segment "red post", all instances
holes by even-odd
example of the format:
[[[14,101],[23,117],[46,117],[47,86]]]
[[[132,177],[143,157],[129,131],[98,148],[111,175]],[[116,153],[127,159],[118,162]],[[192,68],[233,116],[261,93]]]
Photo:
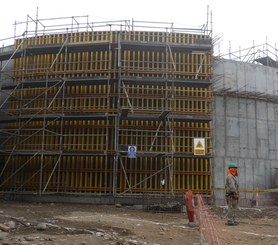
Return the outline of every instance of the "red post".
[[[194,206],[193,194],[191,190],[190,190],[185,193],[185,202],[187,214],[189,222],[193,222],[195,221],[194,218],[195,211]]]

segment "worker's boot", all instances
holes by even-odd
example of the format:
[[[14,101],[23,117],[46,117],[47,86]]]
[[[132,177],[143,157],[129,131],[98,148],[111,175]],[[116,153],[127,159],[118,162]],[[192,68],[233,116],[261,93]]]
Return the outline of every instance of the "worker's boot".
[[[190,222],[189,221],[188,226],[192,228],[195,227],[196,227],[196,223],[194,222]]]
[[[239,223],[239,221],[235,220],[233,221],[234,225],[238,225]]]

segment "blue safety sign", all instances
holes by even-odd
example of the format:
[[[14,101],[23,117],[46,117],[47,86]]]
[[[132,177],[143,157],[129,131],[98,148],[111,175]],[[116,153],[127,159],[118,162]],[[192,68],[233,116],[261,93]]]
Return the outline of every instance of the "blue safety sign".
[[[136,146],[128,146],[128,158],[136,158]]]

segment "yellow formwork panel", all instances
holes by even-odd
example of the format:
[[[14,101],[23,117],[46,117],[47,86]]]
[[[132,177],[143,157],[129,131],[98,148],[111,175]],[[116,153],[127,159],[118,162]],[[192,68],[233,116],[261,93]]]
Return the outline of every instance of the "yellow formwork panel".
[[[92,31],[90,32],[77,32],[73,33],[73,32],[66,34],[59,34],[45,35],[28,38],[27,45],[36,45],[57,43],[59,44],[64,43],[68,35],[70,43],[98,42],[105,41],[109,41],[109,37],[112,37],[113,42],[117,42],[118,32],[116,31],[108,32],[110,31]],[[195,43],[199,40],[209,39],[210,37],[203,35],[198,35],[185,33],[181,33],[171,32],[172,33],[164,32],[158,32],[136,31],[130,31],[132,32],[123,31],[121,37],[123,40],[136,41],[161,42],[166,42],[168,36],[168,42],[173,43],[177,43],[190,44]],[[22,39],[17,39],[15,43],[16,47],[18,46]]]
[[[106,133],[107,127],[112,127],[107,125],[105,120],[73,120],[69,121],[65,121],[63,125],[63,143],[64,144],[60,145],[60,139],[59,135],[61,131],[61,125],[59,121],[54,124],[45,126],[46,130],[43,136],[41,128],[44,126],[43,121],[32,121],[25,124],[24,129],[18,137],[17,150],[26,150],[30,151],[35,150],[40,150],[43,146],[44,150],[57,152],[58,150],[70,151],[72,150],[78,152],[78,151],[85,152],[83,151],[94,152],[99,151],[103,152],[108,149],[107,137]],[[6,144],[6,150],[10,150],[14,145],[14,138],[10,138]],[[18,128],[18,124],[9,124],[11,130]]]
[[[121,103],[122,107],[131,108],[130,104],[133,105],[132,110],[140,112],[141,111],[153,113],[155,112],[155,110],[161,111],[161,109],[172,110],[177,114],[193,114],[206,115],[211,114],[211,107],[212,95],[211,90],[206,88],[204,89],[200,88],[188,87],[179,87],[175,86],[174,90],[172,91],[172,87],[168,86],[165,90],[165,87],[157,85],[142,85],[126,84],[122,86]],[[174,97],[167,101],[167,107],[164,109],[165,92],[166,94],[168,90],[168,94],[169,93],[173,93]]]
[[[26,79],[44,79],[64,77],[73,78],[87,78],[108,77],[112,80],[111,84],[93,82],[89,85],[81,85],[67,86],[63,89],[57,86],[49,89],[46,94],[44,88],[25,89],[14,92],[15,97],[9,101],[9,112],[16,114],[20,108],[22,113],[30,114],[43,113],[40,109],[49,104],[48,113],[117,113],[117,83],[119,76],[152,78],[153,80],[163,78],[196,81],[196,85],[199,79],[211,79],[211,62],[212,56],[211,52],[198,53],[177,49],[170,50],[166,48],[166,42],[170,44],[194,44],[209,38],[204,35],[197,35],[182,33],[150,32],[141,31],[135,32],[122,32],[121,40],[149,43],[165,43],[165,48],[152,49],[136,48],[122,46],[121,74],[119,74],[117,45],[108,46],[88,51],[80,51],[57,54],[41,54],[28,57],[16,58],[14,62],[15,69],[14,73],[15,81]],[[26,123],[18,139],[23,143],[17,146],[17,150],[40,150],[42,146],[46,151],[81,152],[114,152],[115,134],[115,120],[75,120],[58,121],[48,124],[44,136],[41,130],[33,131],[43,127],[43,121],[34,121]],[[212,115],[212,90],[210,86],[202,87],[186,85],[153,83],[145,84],[138,82],[121,84],[120,101],[121,108],[128,108],[130,113],[159,114],[165,110],[172,111],[174,115]],[[212,142],[211,122],[166,122],[160,126],[157,120],[121,120],[119,127],[119,146],[136,145],[138,152],[156,152],[160,153],[172,151],[170,137],[169,128],[173,127],[174,153],[193,155],[193,137],[204,137],[206,141],[206,155],[211,156]],[[113,157],[107,156],[63,156],[60,164],[60,177],[57,171],[52,176],[47,187],[47,191],[111,193],[113,186]],[[133,160],[122,157],[123,167],[119,162],[117,175],[118,179],[117,192],[125,191],[132,187],[132,193],[140,193],[149,190],[156,192],[161,192],[160,180],[170,174],[166,171],[161,171],[167,164],[166,158],[152,157],[139,157]],[[174,158],[174,176],[173,183],[175,192],[183,191],[190,188],[205,194],[211,193],[211,181],[210,170],[211,160],[207,158]],[[69,33],[69,43],[74,44],[110,42],[116,44],[118,40],[118,32],[92,32]],[[34,158],[24,169],[31,169],[30,173],[20,172],[16,180],[19,187],[23,179],[28,180],[24,187],[28,190],[37,190],[40,179],[38,172],[42,159]],[[34,45],[42,45],[63,44],[66,39],[66,34],[54,34],[47,36],[39,36],[27,40],[27,46]],[[56,157],[43,157],[43,185],[46,184],[57,161]],[[27,157],[20,157],[12,156],[12,163],[19,162],[17,167],[21,166],[27,161]],[[16,140],[12,137],[7,144],[6,149],[11,150]],[[18,128],[21,124],[9,123],[11,130]],[[14,180],[9,180],[5,186],[10,189],[13,185]],[[15,47],[22,41],[16,40]],[[170,188],[169,178],[166,186]],[[60,145],[60,133],[63,137]],[[11,175],[12,170],[8,168]]]
[[[138,157],[135,159],[121,158],[122,164],[119,164],[118,169],[118,192],[136,193],[149,192],[160,192],[165,191],[161,185],[161,180],[166,179],[166,191],[170,191],[172,187],[169,176],[169,172],[167,166],[167,161],[163,158],[155,157],[144,158]],[[183,192],[190,189],[203,194],[210,194],[211,190],[211,180],[210,159],[200,158],[174,158],[173,192]]]
[[[1,182],[3,186],[2,188],[8,190],[12,187],[16,190],[21,191],[39,191],[40,187],[42,187],[42,191],[46,185],[49,190],[54,191],[53,186],[56,186],[57,182],[57,173],[51,175],[52,168],[53,168],[56,161],[57,161],[57,157],[51,157],[47,156],[42,159],[38,157],[29,158],[25,156],[12,156],[6,167],[7,171],[3,172],[3,177],[2,175],[4,181]],[[41,160],[43,160],[42,164],[43,168],[41,168]],[[49,178],[50,180],[48,187],[47,185]],[[42,183],[40,181],[42,177]]]
[[[69,157],[64,157],[62,161],[61,176],[65,181],[64,189],[68,192],[93,192],[97,193],[110,192],[112,191],[112,175],[113,168],[106,166],[106,162],[104,156],[78,156],[74,157],[73,156]]]
[[[66,58],[62,52],[57,58],[55,54],[49,55],[36,55],[31,59],[27,58],[23,60],[23,58],[19,58],[15,59],[15,67],[14,76],[16,79],[20,78],[24,78],[28,79],[32,78],[43,79],[47,76],[50,78],[55,78],[64,75],[67,77],[78,77],[103,76],[107,76],[108,72],[112,72],[107,68],[112,66],[109,65],[108,50],[103,51],[89,52],[68,53]],[[24,72],[21,72],[21,68],[23,63],[25,63],[25,68]]]
[[[110,85],[108,89],[106,84],[100,85],[93,85],[71,86],[66,86],[64,95],[61,94],[63,90],[57,86],[47,90],[47,97],[45,97],[45,89],[25,89],[14,92],[14,97],[9,100],[9,108],[10,112],[15,112],[16,108],[21,108],[22,110],[29,111],[29,113],[37,113],[42,110],[42,108],[48,105],[49,110],[52,110],[56,112],[74,112],[74,111],[91,112],[96,111],[105,112],[109,109],[108,106],[108,94],[110,90]],[[62,96],[63,96],[65,102],[62,109]],[[23,97],[20,103],[19,98]]]
[[[208,123],[183,122],[182,122],[174,122],[174,140],[175,152],[180,153],[189,154],[193,154],[193,141],[195,137],[203,137],[206,139],[206,143],[209,147],[211,140],[211,133],[210,124]],[[210,153],[207,146],[207,150],[206,154],[210,154]]]
[[[136,143],[138,152],[169,152],[171,151],[171,144],[169,140],[170,136],[170,131],[164,129],[169,127],[167,123],[161,126],[158,121],[134,120],[123,120],[120,125],[119,136],[119,143],[122,145],[129,145],[131,142],[131,134],[133,138],[133,143]]]
[[[195,194],[196,192],[204,194],[210,194],[211,190],[211,159],[205,158],[174,158],[174,188],[177,193],[181,190],[187,190],[191,189]]]
[[[58,151],[61,148],[67,151],[73,150],[76,151],[100,151],[109,150],[106,137],[106,120],[75,120],[73,121],[66,121],[63,126],[64,133],[63,140],[63,146],[59,145],[59,138],[58,136],[61,130],[59,122],[56,122],[56,125],[50,125],[46,128],[49,129],[42,139],[42,131],[38,131],[37,133],[33,133],[34,128],[43,128],[43,122],[36,122],[35,126],[33,121],[26,125],[24,133],[21,137],[21,143],[18,147],[18,149],[35,149],[39,150],[43,143],[46,150]],[[136,144],[139,152],[149,151],[158,152],[162,152],[166,151],[171,152],[171,143],[169,140],[171,133],[164,131],[165,126],[159,127],[159,122],[150,121],[134,120],[136,121],[124,120],[120,126],[119,137],[119,143],[125,145]],[[196,137],[202,137],[206,139],[206,154],[210,155],[212,142],[211,141],[211,127],[210,123],[180,122],[174,122],[174,144],[176,153],[193,154],[193,139]],[[11,148],[13,144],[12,140],[7,144]],[[29,144],[23,144],[26,140],[28,139]],[[30,131],[27,130],[29,127]],[[112,125],[107,127],[112,127]]]

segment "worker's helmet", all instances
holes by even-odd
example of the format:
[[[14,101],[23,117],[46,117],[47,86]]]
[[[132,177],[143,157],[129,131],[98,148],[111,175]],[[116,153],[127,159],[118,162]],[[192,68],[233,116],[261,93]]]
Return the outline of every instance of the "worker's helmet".
[[[228,167],[229,169],[232,168],[237,168],[237,167],[236,163],[232,163],[234,162],[230,163]]]

